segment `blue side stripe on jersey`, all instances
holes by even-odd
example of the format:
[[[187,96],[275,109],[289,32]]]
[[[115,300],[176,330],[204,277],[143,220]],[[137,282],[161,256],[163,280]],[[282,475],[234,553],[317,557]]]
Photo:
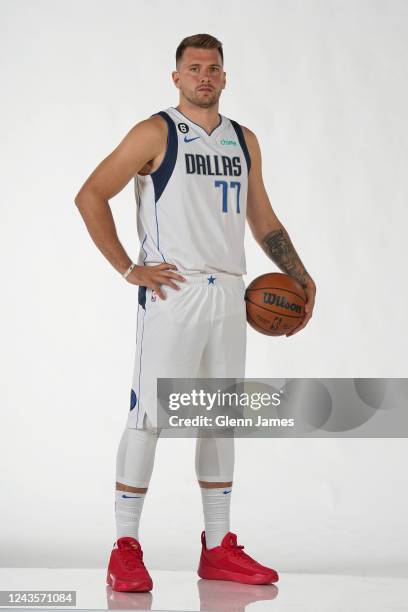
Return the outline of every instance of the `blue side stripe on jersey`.
[[[145,254],[145,256],[143,260],[144,265],[146,260],[146,259],[148,255],[146,250],[144,248],[144,244],[147,238],[147,234],[145,234],[145,236],[141,245],[141,247]]]
[[[155,205],[155,211],[156,227],[157,243],[156,245],[159,252],[163,260],[163,261],[167,263],[165,258],[163,254],[160,250],[160,238],[159,227],[157,210],[157,206],[158,202],[156,200]]]
[[[178,140],[176,127],[171,117],[164,111],[160,111],[154,115],[160,115],[166,122],[168,127],[167,144],[165,155],[159,167],[154,172],[150,174],[153,183],[155,198],[155,212],[157,239],[156,246],[164,262],[167,262],[160,248],[160,237],[158,217],[157,204],[169,181],[174,170],[177,159],[178,151]]]
[[[137,175],[135,177],[135,185],[134,183],[135,190],[135,194],[138,206],[140,207],[141,205],[140,189],[139,185],[139,181]],[[137,195],[136,193],[137,190]]]
[[[233,126],[238,138],[241,147],[244,153],[245,158],[246,160],[248,172],[249,173],[251,166],[251,161],[248,149],[243,132],[242,127],[235,121],[231,119],[230,118],[231,123]]]

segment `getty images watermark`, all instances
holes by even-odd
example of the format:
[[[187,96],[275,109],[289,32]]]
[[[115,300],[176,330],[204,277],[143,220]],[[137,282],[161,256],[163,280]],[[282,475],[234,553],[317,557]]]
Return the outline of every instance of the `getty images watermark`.
[[[266,418],[260,414],[240,417],[229,413],[232,409],[236,411],[243,409],[248,409],[254,413],[263,408],[270,408],[281,404],[281,392],[270,393],[262,392],[231,392],[218,390],[214,392],[194,388],[189,392],[173,392],[169,394],[168,409],[173,412],[178,411],[178,414],[169,414],[168,423],[170,427],[251,427],[294,426],[294,418],[284,419],[270,417]],[[204,410],[206,414],[198,413],[192,416],[181,416],[179,412],[181,408]],[[223,409],[223,413],[213,414],[219,411]],[[210,413],[215,415],[210,417]]]
[[[326,379],[228,379],[213,378],[209,379],[157,379],[157,426],[163,437],[189,437],[213,435],[219,436],[252,437],[359,437],[367,438],[408,437],[408,379]]]

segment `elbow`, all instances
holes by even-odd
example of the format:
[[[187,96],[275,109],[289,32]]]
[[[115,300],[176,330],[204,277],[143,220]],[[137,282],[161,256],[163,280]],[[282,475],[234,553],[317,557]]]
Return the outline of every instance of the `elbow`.
[[[76,195],[74,199],[74,202],[78,209],[79,208],[80,208],[82,200],[82,195],[80,190]]]
[[[261,246],[263,245],[265,238],[274,232],[284,230],[283,225],[275,218],[273,219],[259,219],[255,221],[249,223],[250,228],[253,236],[256,242]]]
[[[86,204],[89,200],[90,193],[88,189],[81,188],[77,194],[76,195],[74,199],[75,204],[78,209],[83,209],[86,205]]]

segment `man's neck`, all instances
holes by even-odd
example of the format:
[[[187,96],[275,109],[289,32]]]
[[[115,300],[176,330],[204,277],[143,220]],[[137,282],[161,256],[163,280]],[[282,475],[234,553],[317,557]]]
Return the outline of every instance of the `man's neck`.
[[[188,118],[195,123],[199,125],[209,133],[220,124],[220,118],[218,108],[218,103],[208,108],[204,108],[196,106],[181,100],[176,108]]]

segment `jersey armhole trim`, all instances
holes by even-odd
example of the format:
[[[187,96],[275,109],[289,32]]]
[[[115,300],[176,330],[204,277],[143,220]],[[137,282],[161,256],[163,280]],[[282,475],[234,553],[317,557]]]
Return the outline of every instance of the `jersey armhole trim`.
[[[175,124],[169,115],[164,111],[160,111],[151,116],[159,115],[166,121],[168,128],[166,152],[160,166],[153,172],[149,175],[153,182],[155,197],[155,202],[157,203],[170,179],[176,163],[178,150],[178,139]]]
[[[244,154],[246,161],[247,165],[248,173],[249,174],[251,166],[251,161],[249,151],[247,146],[242,128],[235,120],[230,119],[232,125],[237,135],[238,139],[239,142]]]

